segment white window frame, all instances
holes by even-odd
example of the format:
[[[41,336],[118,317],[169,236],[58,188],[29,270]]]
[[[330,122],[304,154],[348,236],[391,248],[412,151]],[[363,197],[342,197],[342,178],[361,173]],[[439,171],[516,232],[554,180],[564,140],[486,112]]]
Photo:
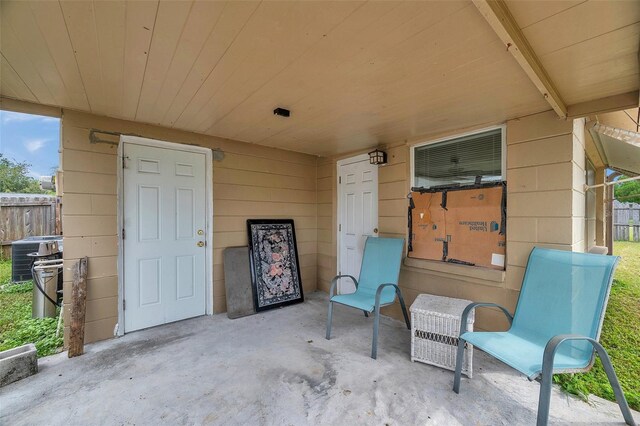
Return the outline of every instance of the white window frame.
[[[506,124],[500,124],[502,125],[497,125],[462,133],[447,135],[449,136],[417,143],[411,146],[410,153],[410,186],[415,188],[415,149],[424,146],[444,142],[463,137],[478,134],[497,129],[501,129],[501,158],[502,180],[506,182],[506,177],[507,165],[506,160],[507,156],[506,135]]]

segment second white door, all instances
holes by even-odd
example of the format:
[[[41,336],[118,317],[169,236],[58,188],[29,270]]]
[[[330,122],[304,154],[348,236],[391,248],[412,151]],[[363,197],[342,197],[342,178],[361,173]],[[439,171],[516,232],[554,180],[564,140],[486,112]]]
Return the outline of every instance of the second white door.
[[[370,164],[368,158],[354,158],[353,162],[345,160],[339,164],[339,186],[338,191],[340,199],[338,216],[339,230],[339,259],[338,266],[340,274],[351,275],[358,278],[360,270],[366,238],[370,236],[377,237],[378,233],[378,166]],[[340,279],[338,289],[340,293],[349,293],[356,290],[351,280]]]
[[[124,161],[123,179],[124,227],[124,311],[125,333],[136,330],[205,314],[206,305],[205,292],[206,270],[206,154],[130,143],[125,142],[123,147]]]

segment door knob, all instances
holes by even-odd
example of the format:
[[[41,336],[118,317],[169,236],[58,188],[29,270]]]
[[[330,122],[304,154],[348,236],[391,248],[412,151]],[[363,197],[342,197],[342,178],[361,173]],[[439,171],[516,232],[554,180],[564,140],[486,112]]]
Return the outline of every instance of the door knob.
[[[378,228],[374,228],[373,232],[377,234],[378,232]]]
[[[198,247],[203,247],[205,246],[205,242],[203,241],[198,241],[197,244]]]

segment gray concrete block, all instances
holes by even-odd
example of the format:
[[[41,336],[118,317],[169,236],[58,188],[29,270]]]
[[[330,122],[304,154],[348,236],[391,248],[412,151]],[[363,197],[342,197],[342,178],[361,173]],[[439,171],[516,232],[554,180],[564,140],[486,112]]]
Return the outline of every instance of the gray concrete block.
[[[250,263],[248,247],[230,247],[225,249],[223,255],[225,282],[226,294],[227,316],[232,319],[254,314],[255,313],[253,289],[251,284]]]
[[[4,386],[32,375],[38,373],[38,366],[36,348],[34,344],[26,344],[26,345],[0,352],[0,387]]]

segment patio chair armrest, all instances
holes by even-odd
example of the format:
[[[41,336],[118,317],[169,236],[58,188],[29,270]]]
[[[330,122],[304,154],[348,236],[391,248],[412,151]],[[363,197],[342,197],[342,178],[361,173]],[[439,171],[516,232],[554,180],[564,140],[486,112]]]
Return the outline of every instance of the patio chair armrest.
[[[553,371],[553,363],[558,347],[566,341],[573,340],[584,340],[589,341],[601,357],[603,357],[602,351],[605,349],[595,339],[585,336],[573,334],[563,334],[561,335],[557,335],[551,338],[546,344],[543,355],[542,374],[544,374],[545,368],[551,368]],[[531,381],[539,375],[535,375],[529,378]]]
[[[332,280],[331,282],[329,296],[329,300],[333,297],[335,289],[336,286],[339,278],[350,278],[354,283],[357,290],[358,285],[358,282],[355,277],[354,277],[350,275],[336,275]]]
[[[513,321],[513,317],[511,313],[507,309],[502,306],[495,303],[481,302],[475,302],[470,304],[465,307],[461,316],[460,336],[467,331],[467,320],[470,312],[474,310],[478,307],[496,307],[500,309],[505,315],[509,321],[510,325]]]
[[[585,336],[574,334],[560,334],[562,335],[557,335],[551,338],[547,343],[545,347],[545,354],[548,350],[551,353],[556,351],[558,346],[565,341],[570,340],[585,340],[589,341],[593,344],[599,344],[595,339]]]
[[[392,286],[396,289],[395,290],[396,294],[400,294],[400,290],[398,285],[393,283],[384,283],[379,285],[376,292],[375,301],[376,305],[374,306],[379,306],[380,299],[382,291],[385,287]]]

